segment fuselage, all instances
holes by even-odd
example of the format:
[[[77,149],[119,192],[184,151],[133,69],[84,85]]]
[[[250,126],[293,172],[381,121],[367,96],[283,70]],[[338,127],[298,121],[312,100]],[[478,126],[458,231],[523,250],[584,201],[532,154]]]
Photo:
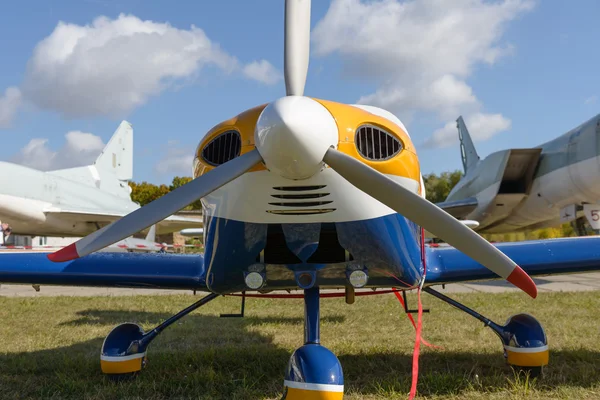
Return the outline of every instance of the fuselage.
[[[326,167],[308,178],[295,180],[285,178],[260,164],[240,177],[203,198],[206,281],[210,291],[223,292],[246,290],[244,275],[253,270],[266,274],[266,282],[261,291],[302,287],[302,274],[314,274],[317,284],[323,288],[343,288],[348,286],[348,273],[357,267],[368,270],[368,286],[382,286],[413,287],[421,281],[423,274],[421,254],[421,229],[415,224],[353,186],[330,168]],[[319,100],[314,100],[327,109],[335,119],[339,136],[337,146],[338,150],[358,159],[415,193],[423,195],[423,187],[417,155],[406,129],[398,119],[387,111],[367,106],[353,106]],[[234,131],[241,139],[241,155],[255,148],[255,124],[264,107],[260,105],[214,127],[199,144],[195,160],[195,177],[214,169],[215,164],[207,161],[214,153],[225,154],[231,150],[225,146],[233,140],[225,135]],[[378,148],[366,159],[358,149],[366,140],[377,147],[382,145],[383,135],[374,141],[367,135],[382,135],[383,131],[401,142],[401,150],[389,157],[377,157]],[[217,140],[222,140],[220,147],[209,146]]]
[[[0,176],[0,221],[10,223],[14,234],[71,236],[86,235],[98,229],[95,223],[104,224],[114,220],[116,215],[124,215],[140,207],[124,195],[120,196],[101,189],[102,185],[110,184],[106,178],[103,182],[98,176],[98,187],[79,181],[64,178],[60,176],[10,163],[0,162],[0,168],[3,172]],[[92,223],[86,216],[90,214],[94,215]],[[120,189],[128,194],[130,189],[126,187]]]
[[[527,151],[523,149],[499,151],[490,155],[483,160],[458,183],[446,200],[451,201],[473,197],[477,197],[478,207],[465,218],[476,220],[480,223],[478,232],[496,233],[535,229],[561,225],[560,209],[571,204],[599,203],[600,199],[600,114],[572,130],[557,138],[530,150],[539,149],[539,157],[534,157],[531,179],[525,179],[517,185],[510,186],[515,182],[507,181],[505,172],[512,162],[519,162],[514,153]],[[528,167],[523,160],[523,169]]]

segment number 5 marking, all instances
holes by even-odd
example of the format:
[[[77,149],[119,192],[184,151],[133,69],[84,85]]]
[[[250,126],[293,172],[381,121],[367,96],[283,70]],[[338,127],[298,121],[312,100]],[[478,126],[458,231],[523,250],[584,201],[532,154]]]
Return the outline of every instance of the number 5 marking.
[[[600,220],[600,217],[599,210],[591,210],[591,214],[592,218],[593,221],[597,221]]]

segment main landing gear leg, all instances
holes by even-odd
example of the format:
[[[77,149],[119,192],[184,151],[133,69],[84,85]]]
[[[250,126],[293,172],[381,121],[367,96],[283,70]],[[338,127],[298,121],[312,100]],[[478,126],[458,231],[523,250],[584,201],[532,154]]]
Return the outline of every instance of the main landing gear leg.
[[[116,326],[109,334],[104,341],[101,352],[101,366],[102,372],[111,378],[117,380],[134,377],[146,366],[147,360],[146,354],[148,345],[166,328],[186,315],[216,298],[217,294],[211,293],[160,324],[148,333],[144,333],[142,327],[133,323],[126,323]]]
[[[343,373],[341,365],[336,356],[325,347],[320,345],[319,318],[319,287],[314,287],[304,291],[305,309],[305,344],[294,352],[291,357],[287,368],[284,383],[284,392],[282,400],[343,400]]]
[[[429,287],[422,289],[426,292],[474,317],[482,322],[496,333],[502,341],[504,349],[504,355],[508,364],[514,367],[518,370],[529,372],[531,377],[537,376],[541,373],[542,367],[548,364],[549,360],[549,353],[547,339],[542,326],[533,316],[526,314],[519,314],[509,317],[505,325],[501,326],[481,315],[475,311],[440,293]]]

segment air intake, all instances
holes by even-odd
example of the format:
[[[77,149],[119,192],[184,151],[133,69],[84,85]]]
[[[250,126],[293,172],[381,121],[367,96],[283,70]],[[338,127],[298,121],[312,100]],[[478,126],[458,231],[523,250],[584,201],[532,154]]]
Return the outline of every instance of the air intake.
[[[392,135],[380,128],[369,125],[364,125],[359,128],[356,133],[355,142],[358,150],[362,157],[369,160],[376,161],[383,161],[391,158],[400,152],[402,145],[400,141]]]
[[[325,185],[313,185],[311,186],[287,186],[273,187],[277,192],[270,196],[280,201],[274,201],[267,203],[271,206],[284,207],[284,209],[272,209],[266,210],[268,213],[282,215],[312,215],[334,212],[336,209],[331,207],[333,201],[326,198],[331,194],[325,190],[319,191],[327,186]],[[285,193],[286,191],[292,193]]]
[[[241,140],[240,135],[237,131],[231,130],[223,133],[211,140],[204,148],[201,153],[204,161],[211,165],[216,166],[223,164],[239,156],[241,149]]]

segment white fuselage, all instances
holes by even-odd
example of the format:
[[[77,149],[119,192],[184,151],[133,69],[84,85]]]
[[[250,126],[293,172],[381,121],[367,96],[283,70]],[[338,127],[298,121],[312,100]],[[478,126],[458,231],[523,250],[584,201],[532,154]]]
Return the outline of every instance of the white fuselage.
[[[556,226],[561,224],[560,209],[569,205],[586,203],[597,204],[600,200],[600,157],[594,157],[558,169],[535,179],[532,186],[530,194],[514,211],[505,221],[506,225],[516,228],[533,225],[537,228]]]
[[[95,222],[101,223],[113,221],[115,216],[124,215],[140,207],[124,194],[128,187],[122,190],[123,194],[117,195],[89,184],[14,164],[1,162],[0,168],[3,172],[0,176],[0,221],[10,223],[14,234],[71,236],[87,234],[97,229]]]

